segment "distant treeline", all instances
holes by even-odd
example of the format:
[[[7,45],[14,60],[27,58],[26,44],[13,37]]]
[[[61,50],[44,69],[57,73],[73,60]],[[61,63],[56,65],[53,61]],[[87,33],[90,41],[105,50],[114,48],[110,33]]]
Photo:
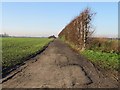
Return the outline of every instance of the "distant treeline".
[[[8,34],[4,33],[5,34],[0,34],[0,37],[10,37]]]
[[[28,36],[10,36],[9,34],[3,33],[5,34],[0,34],[0,37],[5,38],[5,37],[18,38],[48,38],[46,37],[40,37]]]

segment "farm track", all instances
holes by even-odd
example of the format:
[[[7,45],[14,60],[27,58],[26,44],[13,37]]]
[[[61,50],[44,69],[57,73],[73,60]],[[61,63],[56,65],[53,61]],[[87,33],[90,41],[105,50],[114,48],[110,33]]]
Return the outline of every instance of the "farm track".
[[[114,81],[109,78],[104,76],[92,63],[87,60],[82,56],[78,54],[68,47],[68,45],[64,43],[57,39],[53,41],[55,42],[51,42],[47,48],[40,54],[26,62],[26,64],[22,66],[17,70],[13,72],[13,76],[12,76],[2,84],[3,86],[3,88],[90,88],[92,87],[97,88],[101,87],[104,88],[108,88],[112,87],[113,88],[118,87],[118,83]]]

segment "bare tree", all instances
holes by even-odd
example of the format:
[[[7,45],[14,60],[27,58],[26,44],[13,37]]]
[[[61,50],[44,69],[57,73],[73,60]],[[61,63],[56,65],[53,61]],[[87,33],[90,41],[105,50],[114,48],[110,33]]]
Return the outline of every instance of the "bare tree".
[[[92,32],[91,30],[92,26],[91,21],[93,17],[95,14],[96,13],[91,13],[91,12],[90,8],[86,8],[83,12],[81,12],[79,16],[78,16],[74,19],[60,32],[59,37],[60,37],[64,36],[67,42],[68,41],[71,43],[75,43],[73,44],[78,46],[78,49],[79,47],[82,51],[83,50],[86,48],[86,43],[88,42],[88,38],[93,34],[94,30]]]

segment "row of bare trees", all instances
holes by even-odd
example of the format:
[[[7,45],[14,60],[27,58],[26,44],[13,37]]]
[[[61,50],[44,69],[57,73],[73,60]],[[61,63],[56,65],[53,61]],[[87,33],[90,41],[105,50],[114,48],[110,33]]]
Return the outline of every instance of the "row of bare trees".
[[[79,16],[78,16],[73,20],[59,33],[59,37],[61,38],[65,37],[63,38],[68,42],[72,43],[73,44],[80,49],[85,49],[86,47],[87,41],[88,43],[88,38],[92,35],[93,31],[91,31],[91,25],[92,27],[91,22],[93,15],[95,15],[95,13],[91,13],[91,12],[90,8],[86,8],[82,13],[81,12]]]

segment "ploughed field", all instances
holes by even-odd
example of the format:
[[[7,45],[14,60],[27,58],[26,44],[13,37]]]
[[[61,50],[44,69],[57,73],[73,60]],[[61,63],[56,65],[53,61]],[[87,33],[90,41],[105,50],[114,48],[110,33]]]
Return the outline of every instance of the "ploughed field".
[[[41,50],[51,41],[52,41],[52,39],[44,38],[2,38],[2,64],[3,68],[7,68],[23,62],[28,58],[36,54]]]

